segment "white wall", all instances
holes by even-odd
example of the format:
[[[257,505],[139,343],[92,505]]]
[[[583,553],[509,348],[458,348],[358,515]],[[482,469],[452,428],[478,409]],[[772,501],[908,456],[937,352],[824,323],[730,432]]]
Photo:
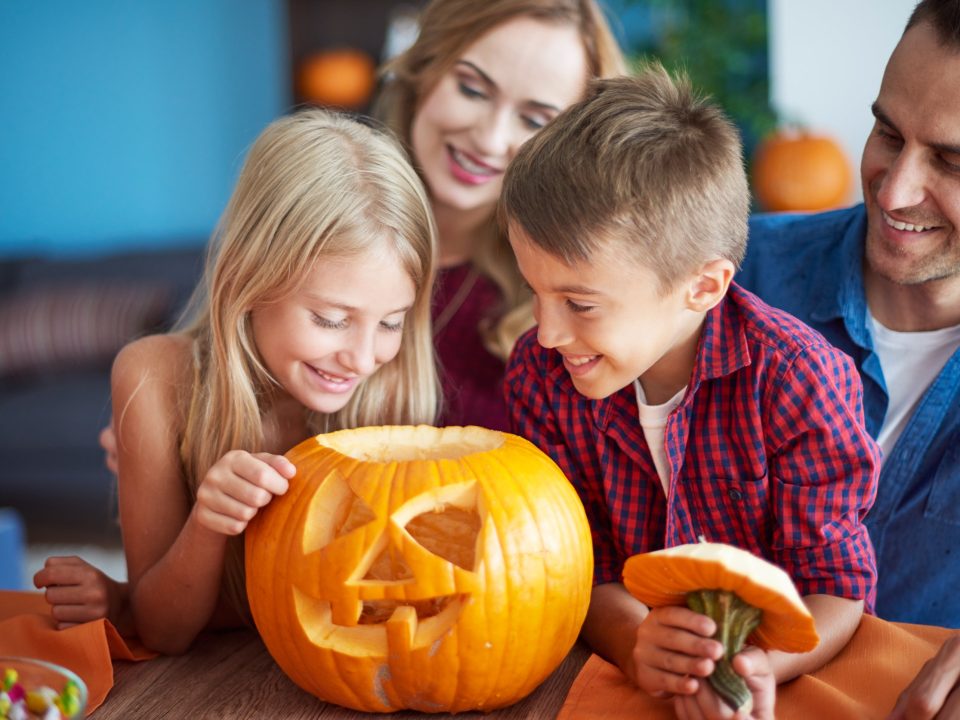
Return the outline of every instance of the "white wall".
[[[871,104],[876,98],[885,65],[917,0],[769,0],[771,97],[774,107],[784,121],[795,122],[832,136],[839,141],[845,150],[857,179],[855,193],[851,200],[859,200],[862,196],[859,186],[859,162],[864,142],[872,126]]]

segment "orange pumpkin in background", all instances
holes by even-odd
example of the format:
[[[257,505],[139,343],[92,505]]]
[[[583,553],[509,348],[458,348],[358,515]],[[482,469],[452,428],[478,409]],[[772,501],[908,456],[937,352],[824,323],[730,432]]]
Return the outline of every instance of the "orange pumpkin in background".
[[[769,211],[817,211],[839,207],[849,200],[852,187],[852,175],[849,161],[839,144],[827,136],[794,129],[783,129],[766,138],[756,150],[752,167],[754,191],[762,209]]]
[[[285,454],[298,469],[286,494],[273,499],[249,525],[245,539],[247,592],[256,626],[273,658],[294,682],[323,700],[363,711],[389,712],[405,708],[435,713],[493,709],[516,702],[534,689],[558,666],[575,642],[590,601],[593,562],[590,528],[576,491],[552,460],[524,438],[483,428],[387,427],[338,431],[308,439]]]
[[[374,60],[365,52],[354,48],[339,48],[317,52],[305,58],[300,64],[298,74],[298,94],[302,100],[315,104],[348,109],[359,109],[369,101],[376,84],[376,69]]]

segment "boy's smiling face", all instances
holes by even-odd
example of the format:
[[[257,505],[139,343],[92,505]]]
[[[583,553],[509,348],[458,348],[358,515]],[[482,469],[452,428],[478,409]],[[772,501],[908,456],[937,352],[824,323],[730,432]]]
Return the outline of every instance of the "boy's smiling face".
[[[649,403],[656,404],[667,401],[689,382],[705,309],[697,299],[699,274],[676,284],[665,294],[660,293],[658,280],[652,271],[634,260],[613,252],[598,253],[589,260],[570,265],[534,244],[515,223],[511,223],[509,235],[521,272],[534,293],[534,313],[538,323],[538,340],[541,345],[559,352],[577,390],[590,399],[606,398],[639,378]]]

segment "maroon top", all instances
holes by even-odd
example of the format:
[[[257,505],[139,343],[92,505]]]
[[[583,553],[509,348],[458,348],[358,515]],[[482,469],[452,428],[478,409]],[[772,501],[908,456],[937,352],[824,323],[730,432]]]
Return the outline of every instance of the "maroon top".
[[[493,281],[476,270],[472,264],[467,263],[439,270],[432,302],[434,335],[444,399],[440,425],[475,425],[500,430],[508,430],[509,422],[503,390],[505,363],[486,349],[478,328],[484,319],[494,320],[501,304],[502,294]]]

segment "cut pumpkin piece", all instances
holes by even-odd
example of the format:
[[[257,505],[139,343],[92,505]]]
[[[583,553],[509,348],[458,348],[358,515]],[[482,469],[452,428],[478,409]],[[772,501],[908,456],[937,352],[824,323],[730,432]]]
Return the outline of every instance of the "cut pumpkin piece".
[[[718,627],[715,638],[724,645],[724,655],[710,679],[711,684],[731,707],[738,709],[750,703],[751,696],[742,679],[730,666],[730,661],[742,648],[748,638],[759,647],[790,652],[808,652],[818,645],[819,639],[813,618],[801,599],[790,577],[779,567],[742,549],[723,543],[699,542],[633,556],[626,561],[623,573],[624,583],[629,592],[650,607],[685,605],[714,619]]]

